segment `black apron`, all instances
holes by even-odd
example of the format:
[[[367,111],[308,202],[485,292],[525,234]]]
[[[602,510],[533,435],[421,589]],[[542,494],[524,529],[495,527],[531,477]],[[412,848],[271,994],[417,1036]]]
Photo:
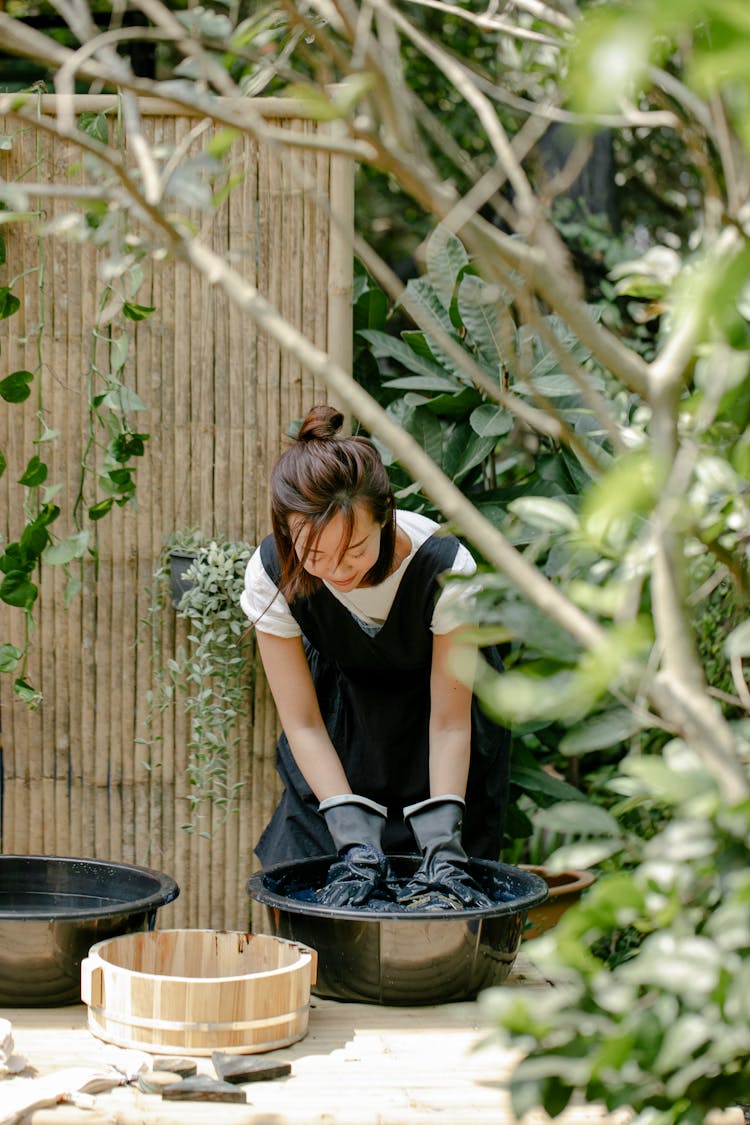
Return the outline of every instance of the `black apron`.
[[[437,578],[452,566],[459,544],[453,536],[433,535],[425,541],[408,564],[387,619],[374,636],[369,635],[346,608],[323,584],[310,598],[296,598],[289,608],[300,627],[322,716],[353,792],[373,799],[389,808],[383,847],[388,854],[415,852],[414,837],[403,819],[402,807],[429,797],[429,754],[428,737],[432,648],[431,618],[441,588]],[[510,736],[482,711],[475,697],[472,703],[472,743],[462,842],[468,855],[494,860],[499,859],[509,780]],[[286,789],[255,850],[263,865],[336,852],[317,801],[296,764],[284,733],[277,745],[277,768]],[[261,543],[261,562],[272,581],[278,586],[281,569],[272,535]],[[482,651],[495,668],[503,670],[498,651],[492,647]]]

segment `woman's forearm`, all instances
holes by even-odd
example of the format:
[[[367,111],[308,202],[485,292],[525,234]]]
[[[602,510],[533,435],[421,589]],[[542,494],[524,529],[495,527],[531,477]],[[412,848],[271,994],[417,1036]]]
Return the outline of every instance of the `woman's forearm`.
[[[278,637],[258,630],[257,640],[266,675],[283,729],[289,742],[296,764],[318,800],[351,792],[343,767],[329,736],[321,715],[309,668],[300,637]]]
[[[439,796],[451,793],[464,798],[468,779],[471,745],[471,688],[454,674],[454,658],[458,648],[455,634],[436,635],[433,640],[433,656],[431,676],[431,704],[429,728],[429,762],[430,796]],[[476,659],[475,649],[461,644],[464,661]]]
[[[295,761],[303,776],[318,800],[322,801],[329,797],[351,792],[351,788],[347,779],[341,762],[322,722],[320,727],[316,726],[298,728],[285,726],[284,730],[290,745]]]
[[[453,728],[433,728],[431,723],[430,732],[430,755],[429,762],[430,796],[434,797],[449,794],[465,797],[469,769],[470,751],[470,724],[463,724]]]

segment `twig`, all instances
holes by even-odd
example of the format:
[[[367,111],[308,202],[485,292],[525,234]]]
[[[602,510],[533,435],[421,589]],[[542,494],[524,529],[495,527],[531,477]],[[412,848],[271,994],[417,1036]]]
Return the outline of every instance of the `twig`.
[[[747,684],[744,673],[742,658],[739,654],[733,654],[730,659],[730,665],[733,681],[740,700],[745,709],[750,713],[750,691]]]
[[[485,31],[496,32],[526,41],[534,42],[543,45],[559,48],[563,45],[551,36],[512,24],[498,17],[484,13],[474,13],[466,9],[447,3],[442,0],[407,0],[411,3],[437,10],[465,21]]]

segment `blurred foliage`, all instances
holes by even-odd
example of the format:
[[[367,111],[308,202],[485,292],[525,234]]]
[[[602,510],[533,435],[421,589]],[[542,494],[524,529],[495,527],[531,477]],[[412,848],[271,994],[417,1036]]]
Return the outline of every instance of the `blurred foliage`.
[[[699,1125],[711,1109],[746,1102],[750,1043],[746,984],[750,970],[750,916],[747,905],[750,894],[750,806],[746,802],[730,810],[721,801],[712,778],[685,746],[677,742],[666,746],[663,759],[635,757],[625,760],[617,786],[625,805],[670,809],[666,825],[647,841],[633,835],[626,844],[640,856],[634,869],[602,876],[552,932],[526,947],[536,961],[560,986],[544,991],[489,990],[480,997],[484,1012],[525,1055],[510,1079],[513,1109],[519,1119],[531,1108],[543,1107],[553,1117],[565,1110],[575,1090],[610,1111],[630,1106],[643,1123]]]

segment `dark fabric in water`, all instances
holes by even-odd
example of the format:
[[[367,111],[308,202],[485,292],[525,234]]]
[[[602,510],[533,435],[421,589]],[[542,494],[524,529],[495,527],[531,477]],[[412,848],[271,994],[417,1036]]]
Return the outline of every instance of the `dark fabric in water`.
[[[387,854],[414,851],[414,837],[402,817],[402,807],[429,797],[429,757],[428,736],[432,642],[430,622],[440,587],[438,577],[451,567],[459,544],[453,536],[433,535],[422,544],[408,565],[386,622],[372,637],[323,584],[310,598],[296,599],[289,608],[300,627],[323,718],[353,791],[385,805],[390,810],[382,844]],[[487,717],[474,699],[472,707],[472,751],[463,834],[464,847],[469,855],[496,860],[500,852],[509,776],[509,733]],[[285,788],[280,802],[255,850],[264,866],[309,856],[333,854],[335,849],[316,800],[295,762],[284,733],[277,746],[277,766]],[[261,561],[270,578],[279,585],[280,567],[272,535],[261,544]],[[497,648],[483,650],[494,668],[503,670]]]
[[[474,908],[474,904],[468,904],[449,894],[428,890],[421,897],[403,901],[398,893],[406,888],[410,877],[397,878],[392,875],[388,888],[375,891],[367,901],[357,904],[348,903],[335,908],[334,912],[338,914],[342,910],[359,912],[392,913],[406,913],[418,911],[428,911],[436,913],[449,913],[457,910]],[[314,886],[303,879],[292,876],[275,882],[268,879],[268,889],[287,899],[315,904],[330,905],[322,902],[321,892],[326,883],[323,879],[321,886]],[[510,902],[517,898],[503,883],[501,879],[495,878],[477,867],[472,867],[472,874],[483,894],[487,896],[487,904]]]

